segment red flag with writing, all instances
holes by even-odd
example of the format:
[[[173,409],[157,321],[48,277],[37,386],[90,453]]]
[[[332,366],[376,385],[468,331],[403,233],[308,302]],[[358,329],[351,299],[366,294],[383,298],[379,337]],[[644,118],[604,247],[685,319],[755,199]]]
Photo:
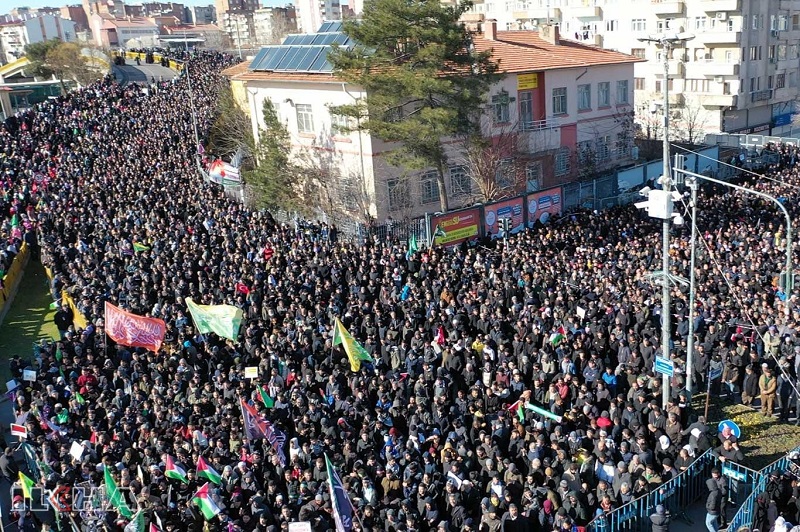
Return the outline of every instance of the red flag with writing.
[[[105,306],[105,329],[109,337],[119,344],[134,347],[143,347],[155,352],[159,350],[162,344],[166,330],[165,322],[160,319],[139,316],[122,310],[106,301]]]

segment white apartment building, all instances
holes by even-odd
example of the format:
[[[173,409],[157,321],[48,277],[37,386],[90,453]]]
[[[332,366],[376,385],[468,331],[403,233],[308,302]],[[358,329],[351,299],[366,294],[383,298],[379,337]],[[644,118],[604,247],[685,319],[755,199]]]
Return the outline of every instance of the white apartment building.
[[[484,33],[474,36],[476,51],[491,50],[506,75],[488,93],[482,123],[484,136],[500,141],[503,135],[516,134],[519,142],[514,152],[499,154],[509,158],[509,167],[524,168],[525,178],[515,190],[521,194],[579,180],[589,164],[598,172],[632,162],[630,124],[632,118],[634,64],[641,61],[633,56],[560,39],[557,28],[549,27],[540,31],[497,31],[495,25],[487,24]],[[326,184],[347,192],[330,204],[354,203],[346,209],[355,214],[366,211],[377,219],[439,211],[439,193],[435,173],[430,170],[418,172],[392,166],[388,154],[398,146],[388,144],[366,132],[344,132],[338,127],[353,125],[330,111],[331,106],[350,104],[365,95],[363,90],[335,77],[326,56],[333,43],[345,47],[354,45],[341,31],[341,22],[324,23],[315,35],[290,35],[282,44],[263,47],[250,63],[243,63],[224,71],[249,112],[256,139],[263,126],[261,110],[265,99],[270,100],[291,136],[294,155],[305,162],[311,161],[327,179]],[[457,139],[446,139],[449,166],[444,177],[451,209],[473,203],[477,191],[465,163],[464,144]],[[509,178],[498,172],[497,181]]]
[[[233,47],[238,48],[245,48],[251,46],[255,41],[255,34],[254,15],[252,11],[244,11],[240,12],[230,11],[218,15],[218,25],[223,32],[228,36]]]
[[[255,40],[254,44],[258,45],[279,44],[288,33],[297,33],[297,24],[294,6],[290,6],[288,7],[269,7],[258,9],[253,12],[253,21],[255,36]]]
[[[297,24],[299,31],[310,34],[316,32],[324,22],[341,20],[342,14],[340,0],[298,0],[295,5]]]
[[[636,116],[645,134],[660,135],[661,112],[659,108],[664,80],[663,54],[655,45],[639,42],[639,38],[666,33],[688,32],[696,37],[673,51],[668,58],[672,126],[677,137],[695,136],[695,132],[764,133],[781,134],[790,130],[795,99],[798,95],[798,81],[800,30],[800,0],[478,0],[473,7],[471,18],[497,19],[500,29],[533,28],[546,23],[557,24],[563,36],[605,48],[631,54],[648,60],[635,66]]]
[[[66,42],[74,42],[77,38],[75,22],[61,17],[48,14],[44,14],[36,17],[0,24],[0,48],[4,55],[1,62],[12,62],[24,55],[24,49],[26,45],[56,38]]]

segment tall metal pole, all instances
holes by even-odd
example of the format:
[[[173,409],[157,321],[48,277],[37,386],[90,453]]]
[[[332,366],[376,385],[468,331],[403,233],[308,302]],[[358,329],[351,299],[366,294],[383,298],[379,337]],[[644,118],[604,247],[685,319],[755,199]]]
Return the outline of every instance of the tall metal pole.
[[[195,158],[198,168],[200,165],[200,144],[197,123],[195,111],[196,111],[193,98],[193,91],[192,84],[188,67],[190,59],[189,54],[187,32],[183,32],[185,49],[187,56],[183,66],[183,70],[186,76],[189,93],[192,120],[195,143]]]
[[[671,351],[670,347],[671,333],[670,313],[671,301],[670,286],[671,286],[669,274],[670,268],[669,252],[670,248],[670,219],[663,219],[662,228],[662,307],[661,312],[662,340],[662,356],[669,360]],[[663,64],[664,68],[663,107],[664,122],[663,127],[663,169],[662,186],[664,191],[669,193],[671,189],[670,168],[669,117],[669,93],[668,88],[669,72],[669,51],[672,45],[664,39],[663,43]],[[662,374],[662,406],[666,408],[670,399],[670,375]]]
[[[711,182],[725,186],[764,198],[776,204],[783,213],[786,220],[786,259],[785,270],[787,274],[783,289],[787,293],[793,289],[792,274],[793,270],[792,249],[792,225],[791,218],[787,209],[779,199],[762,192],[737,185],[717,179],[685,170],[675,169],[686,175],[699,179]],[[787,304],[785,310],[788,319],[791,315],[791,307]]]
[[[696,231],[697,199],[698,183],[695,178],[691,178],[686,181],[688,186],[691,190],[691,202],[692,212],[690,250],[689,310],[688,314],[689,326],[687,349],[686,371],[687,375],[686,384],[686,389],[691,396],[693,389],[692,381],[694,374],[694,337],[695,281],[696,247]]]

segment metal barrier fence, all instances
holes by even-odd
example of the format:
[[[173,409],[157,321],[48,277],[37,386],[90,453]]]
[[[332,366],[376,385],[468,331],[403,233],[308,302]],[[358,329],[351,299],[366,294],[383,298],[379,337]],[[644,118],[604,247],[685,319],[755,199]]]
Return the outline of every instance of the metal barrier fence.
[[[759,477],[757,481],[753,483],[748,497],[744,500],[734,516],[730,521],[729,530],[736,531],[741,527],[752,527],[755,518],[756,504],[756,500],[759,495],[763,493],[766,489],[770,473],[775,472],[781,472],[787,469],[793,464],[789,457],[791,454],[800,452],[800,445],[788,453],[759,471]]]
[[[686,508],[699,498],[705,489],[705,483],[711,474],[711,470],[717,463],[712,451],[709,449],[694,461],[687,470],[645,495],[618,508],[607,514],[596,517],[586,527],[586,532],[648,532],[652,527],[650,517],[655,511],[656,506],[663,505],[674,517],[683,515]]]

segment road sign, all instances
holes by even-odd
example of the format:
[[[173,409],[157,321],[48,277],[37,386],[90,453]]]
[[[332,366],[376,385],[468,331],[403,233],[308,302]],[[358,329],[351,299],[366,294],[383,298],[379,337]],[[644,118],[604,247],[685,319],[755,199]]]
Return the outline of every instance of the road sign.
[[[719,366],[715,368],[710,368],[709,375],[709,379],[713,381],[721,377],[723,373],[723,369],[722,366]]]
[[[725,427],[729,427],[733,435],[738,439],[741,437],[741,430],[736,423],[731,420],[724,420],[719,423],[718,428],[718,432],[721,433]]]
[[[672,377],[674,374],[674,366],[673,362],[666,358],[658,356],[656,356],[655,361],[654,368],[655,372],[663,374]]]

